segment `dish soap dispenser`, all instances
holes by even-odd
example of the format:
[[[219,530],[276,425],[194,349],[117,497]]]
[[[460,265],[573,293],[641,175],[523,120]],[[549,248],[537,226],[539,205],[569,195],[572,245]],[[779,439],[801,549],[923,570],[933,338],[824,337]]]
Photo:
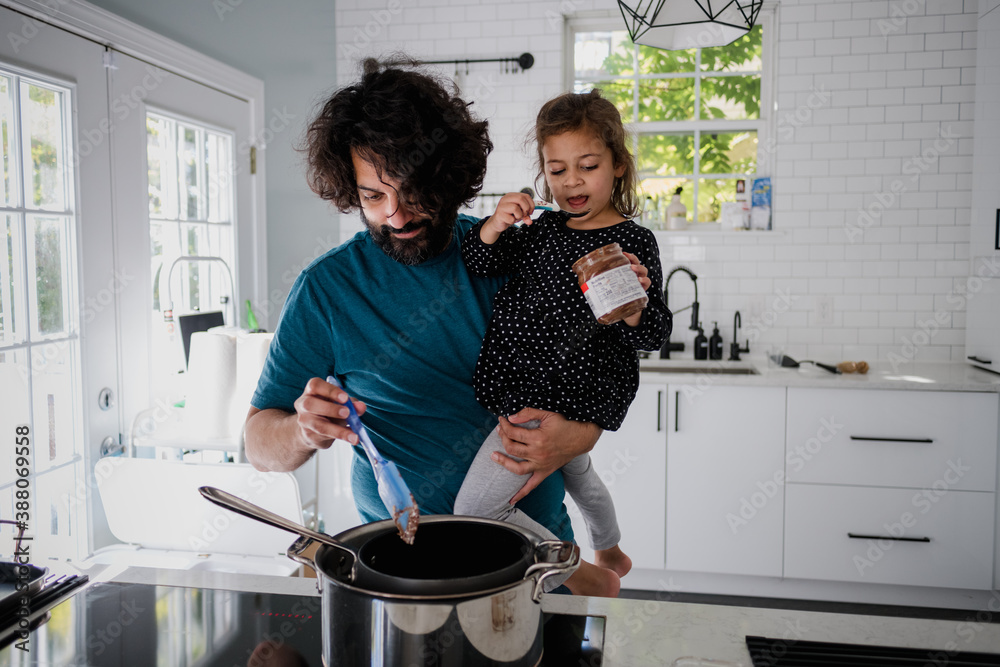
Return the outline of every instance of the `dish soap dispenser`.
[[[722,338],[718,329],[717,322],[713,322],[714,328],[712,335],[709,340],[709,358],[713,360],[721,360],[723,356],[723,345]]]
[[[682,191],[682,187],[678,187],[672,197],[671,202],[667,208],[667,227],[671,230],[684,230],[687,226],[687,211],[686,207],[680,200],[680,195]]]
[[[704,360],[708,359],[709,346],[707,337],[704,335],[704,331],[699,323],[698,334],[694,340],[694,358],[697,360]]]

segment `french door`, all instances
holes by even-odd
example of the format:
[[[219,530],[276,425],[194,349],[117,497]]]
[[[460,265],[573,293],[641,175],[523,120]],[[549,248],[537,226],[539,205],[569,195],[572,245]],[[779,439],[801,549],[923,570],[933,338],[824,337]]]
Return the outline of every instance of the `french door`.
[[[108,96],[103,47],[0,7],[0,25],[31,28],[11,33],[24,39],[0,39],[0,136],[3,142],[3,194],[0,209],[0,357],[0,519],[27,519],[32,561],[82,555],[88,548],[92,470],[104,441],[118,442],[121,418],[113,399],[119,393],[110,148],[107,134]],[[31,448],[20,460],[15,455],[15,433],[29,433]],[[7,525],[0,533],[0,553],[10,554],[14,545]]]
[[[238,304],[254,295],[256,243],[253,233],[253,181],[250,162],[250,103],[1,6],[0,25],[18,28],[0,41],[0,141],[3,145],[0,226],[0,519],[13,519],[26,507],[33,560],[77,558],[113,542],[96,489],[104,455],[128,451],[132,426],[138,413],[175,399],[179,341],[163,320],[164,290],[172,293],[175,313],[212,308],[224,310],[227,325],[240,325]],[[19,430],[30,432],[31,455],[19,462],[14,445]],[[0,528],[0,557],[12,554],[14,530]],[[177,258],[206,255],[221,257],[210,265]],[[177,259],[172,282],[167,275]]]
[[[250,218],[253,186],[250,159],[250,118],[249,103],[123,54],[115,53],[109,81],[114,128],[112,149],[117,261],[123,276],[129,276],[129,285],[119,295],[122,310],[120,346],[125,372],[122,377],[122,408],[129,432],[137,414],[154,407],[153,418],[168,419],[167,413],[186,393],[183,350],[176,322],[182,314],[219,310],[227,326],[241,325],[241,299],[253,298],[253,234],[243,231],[238,221]],[[190,257],[214,257],[218,260],[194,260]],[[197,450],[196,436],[190,444]]]

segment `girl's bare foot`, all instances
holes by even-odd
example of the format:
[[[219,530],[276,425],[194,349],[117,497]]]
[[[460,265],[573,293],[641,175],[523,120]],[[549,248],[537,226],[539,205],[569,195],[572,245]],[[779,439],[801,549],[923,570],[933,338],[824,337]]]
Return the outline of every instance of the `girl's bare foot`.
[[[613,571],[620,577],[624,577],[632,568],[632,560],[622,551],[618,545],[616,545],[608,549],[600,550],[595,550],[595,565],[599,567],[609,569]]]
[[[564,583],[574,595],[580,595],[616,598],[620,590],[620,577],[615,571],[589,563],[582,560],[578,569]]]

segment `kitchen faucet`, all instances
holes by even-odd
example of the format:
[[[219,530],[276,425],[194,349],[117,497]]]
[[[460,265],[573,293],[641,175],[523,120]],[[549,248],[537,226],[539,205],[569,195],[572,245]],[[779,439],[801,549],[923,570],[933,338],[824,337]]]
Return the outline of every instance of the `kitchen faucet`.
[[[749,342],[747,338],[746,347],[742,348],[739,345],[737,340],[738,336],[738,331],[742,324],[740,312],[736,310],[734,317],[734,328],[733,341],[730,346],[731,353],[729,360],[732,361],[740,361],[740,353],[749,353]]]
[[[668,299],[668,288],[671,277],[679,271],[683,271],[689,275],[694,286],[694,301],[690,305],[672,312],[674,315],[691,307],[692,313],[690,330],[699,330],[699,307],[697,285],[697,276],[689,269],[683,266],[677,266],[669,272],[665,280],[663,291],[664,304],[669,310]],[[667,339],[660,351],[660,358],[669,360],[671,351],[683,351],[685,347],[684,342],[676,343],[671,343],[668,335]]]

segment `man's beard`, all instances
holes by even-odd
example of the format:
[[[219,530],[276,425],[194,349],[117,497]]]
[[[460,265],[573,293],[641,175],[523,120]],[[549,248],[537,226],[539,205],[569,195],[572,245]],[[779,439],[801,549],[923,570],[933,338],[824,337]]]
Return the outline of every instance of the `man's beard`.
[[[441,253],[447,247],[454,230],[454,223],[444,223],[428,218],[412,220],[398,230],[387,224],[379,226],[373,225],[360,209],[361,219],[369,231],[375,244],[392,259],[402,264],[411,265],[419,264]],[[424,232],[413,238],[401,239],[396,235],[410,232],[425,227]]]

